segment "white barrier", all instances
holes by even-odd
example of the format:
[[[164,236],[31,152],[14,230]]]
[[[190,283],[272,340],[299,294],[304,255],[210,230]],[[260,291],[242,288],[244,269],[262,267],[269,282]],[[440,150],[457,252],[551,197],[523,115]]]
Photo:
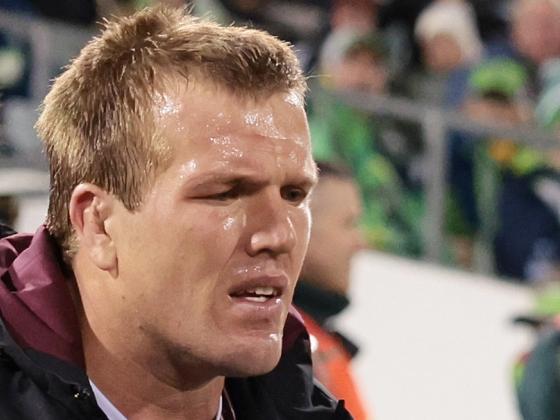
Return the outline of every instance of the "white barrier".
[[[48,206],[48,196],[44,194],[39,195],[23,196],[19,198],[19,214],[15,226],[16,231],[33,233],[40,225],[45,220]]]
[[[529,332],[511,324],[510,319],[516,314],[530,310],[533,297],[528,289],[484,277],[377,253],[369,252],[358,257],[355,265],[351,307],[342,315],[338,326],[361,344],[361,353],[356,360],[354,366],[364,397],[377,420],[512,420],[518,418],[512,383],[512,366],[517,357],[531,342]]]

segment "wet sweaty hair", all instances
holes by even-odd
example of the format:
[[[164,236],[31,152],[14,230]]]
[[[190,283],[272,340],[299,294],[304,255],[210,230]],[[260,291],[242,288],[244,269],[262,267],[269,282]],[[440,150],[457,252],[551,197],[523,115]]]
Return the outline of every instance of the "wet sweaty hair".
[[[54,83],[42,106],[42,111],[36,126],[39,136],[44,143],[50,167],[51,187],[46,227],[62,248],[67,263],[76,251],[68,209],[72,191],[81,182],[90,182],[118,197],[127,209],[133,211],[141,205],[143,197],[156,175],[166,168],[171,152],[156,130],[155,109],[158,98],[171,84],[208,83],[242,97],[258,98],[278,92],[294,92],[303,98],[307,87],[299,63],[290,45],[262,31],[237,27],[226,27],[190,16],[185,10],[157,7],[143,10],[133,15],[106,22],[100,35],[89,42]]]

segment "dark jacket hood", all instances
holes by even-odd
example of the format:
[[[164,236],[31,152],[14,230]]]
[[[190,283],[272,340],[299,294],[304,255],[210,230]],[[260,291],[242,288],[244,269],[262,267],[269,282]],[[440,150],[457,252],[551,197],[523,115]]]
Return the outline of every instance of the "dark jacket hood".
[[[61,259],[57,252],[58,248],[45,228],[41,226],[34,235],[24,234],[13,235],[0,240],[0,314],[9,332],[20,346],[42,352],[79,366],[83,366],[83,359],[80,333],[74,307],[67,286],[68,276],[63,273]]]

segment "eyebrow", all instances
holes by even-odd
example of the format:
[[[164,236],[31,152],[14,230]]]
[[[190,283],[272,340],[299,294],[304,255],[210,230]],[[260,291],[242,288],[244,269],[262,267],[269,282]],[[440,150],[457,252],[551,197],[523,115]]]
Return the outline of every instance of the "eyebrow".
[[[197,187],[203,185],[212,183],[219,184],[232,184],[245,183],[260,184],[266,182],[266,178],[260,175],[256,172],[250,172],[241,173],[237,170],[236,173],[226,172],[215,172],[215,171],[198,174],[185,181],[185,187]]]
[[[185,181],[184,188],[195,188],[209,184],[217,184],[234,185],[239,184],[260,185],[268,183],[268,177],[264,176],[258,171],[250,169],[245,171],[240,170],[236,170],[235,173],[229,172],[221,172],[211,171],[195,175],[191,178]],[[317,184],[318,178],[316,169],[312,175],[305,174],[300,176],[288,176],[286,182],[304,186],[310,188]]]

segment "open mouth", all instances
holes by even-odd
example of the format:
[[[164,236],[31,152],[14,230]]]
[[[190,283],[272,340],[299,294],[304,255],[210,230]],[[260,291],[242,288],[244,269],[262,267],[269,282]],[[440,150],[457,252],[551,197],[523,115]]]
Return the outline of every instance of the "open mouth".
[[[250,302],[260,303],[264,303],[281,295],[281,291],[278,289],[271,286],[263,286],[257,287],[249,288],[231,293],[230,296],[236,298],[243,299]]]
[[[240,280],[234,283],[228,291],[229,297],[234,301],[238,303],[246,303],[263,305],[264,304],[271,304],[280,302],[289,284],[288,277],[282,273],[282,275],[262,276]]]

